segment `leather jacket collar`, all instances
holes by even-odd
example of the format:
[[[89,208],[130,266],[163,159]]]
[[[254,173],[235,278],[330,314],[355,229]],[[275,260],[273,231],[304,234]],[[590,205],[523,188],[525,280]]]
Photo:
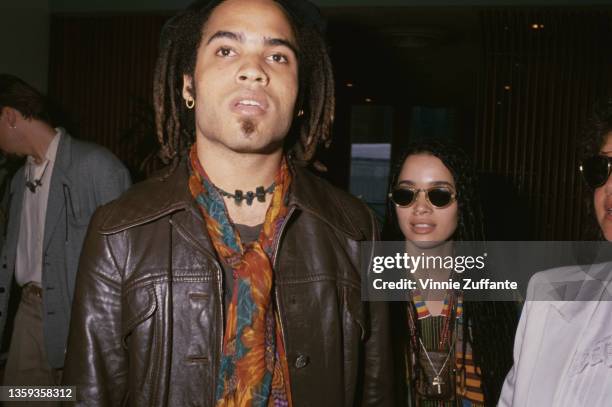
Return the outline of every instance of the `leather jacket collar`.
[[[188,171],[186,162],[182,161],[173,173],[170,169],[162,170],[161,174],[133,186],[132,191],[128,191],[123,198],[125,204],[120,206],[121,211],[115,211],[106,218],[99,231],[104,234],[113,234],[154,220],[178,211],[196,209],[194,201],[188,189]],[[343,210],[340,202],[329,203],[329,199],[334,199],[334,194],[326,193],[327,187],[332,188],[329,184],[325,184],[325,188],[321,188],[314,175],[308,170],[289,161],[293,177],[291,193],[289,201],[289,205],[310,213],[319,218],[336,230],[344,234],[353,240],[362,240],[366,238],[360,230],[351,220],[347,213]],[[153,186],[159,193],[152,199],[150,194],[135,193],[141,189],[148,189]]]

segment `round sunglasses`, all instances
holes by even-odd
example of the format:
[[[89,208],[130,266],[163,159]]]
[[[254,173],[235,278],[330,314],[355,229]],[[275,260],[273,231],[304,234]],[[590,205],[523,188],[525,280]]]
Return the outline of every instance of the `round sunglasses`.
[[[426,200],[434,207],[440,209],[447,207],[456,200],[456,195],[454,191],[447,187],[441,186],[436,186],[424,189],[419,189],[408,187],[395,187],[388,195],[391,200],[397,207],[401,207],[403,208],[411,206],[416,200],[418,195],[421,191],[425,193]]]
[[[595,189],[605,184],[609,177],[612,171],[612,157],[600,155],[596,155],[585,160],[580,164],[579,169],[582,174],[585,181],[590,188]]]

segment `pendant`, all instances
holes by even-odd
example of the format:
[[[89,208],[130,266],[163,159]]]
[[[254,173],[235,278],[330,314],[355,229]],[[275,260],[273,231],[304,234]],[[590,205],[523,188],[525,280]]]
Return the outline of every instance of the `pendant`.
[[[438,394],[442,394],[441,387],[441,386],[444,382],[442,380],[440,376],[436,376],[433,378],[432,385],[432,386],[437,387],[437,390]]]

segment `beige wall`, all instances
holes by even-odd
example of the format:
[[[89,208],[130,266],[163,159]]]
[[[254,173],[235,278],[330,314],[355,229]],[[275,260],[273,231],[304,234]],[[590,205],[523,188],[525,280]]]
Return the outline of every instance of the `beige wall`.
[[[43,92],[47,91],[48,61],[49,37],[49,0],[0,0],[0,72],[15,74],[34,86]]]

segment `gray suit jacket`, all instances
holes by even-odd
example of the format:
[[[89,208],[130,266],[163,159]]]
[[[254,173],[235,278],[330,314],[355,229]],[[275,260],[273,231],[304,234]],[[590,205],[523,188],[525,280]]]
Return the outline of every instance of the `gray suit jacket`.
[[[61,128],[62,133],[52,174],[44,229],[42,287],[44,291],[43,300],[43,333],[47,355],[50,365],[55,368],[61,368],[64,363],[65,352],[75,280],[82,245],[91,216],[97,207],[115,199],[130,186],[131,182],[127,169],[113,154],[103,147],[72,138]],[[14,272],[25,183],[24,166],[17,171],[12,181],[9,199],[9,218],[6,238],[2,253],[0,275],[0,339],[6,324],[9,295]]]
[[[530,280],[525,303],[515,337],[514,354],[514,365],[506,377],[497,407],[529,407],[552,406],[558,407],[591,406],[609,406],[612,395],[612,327],[610,323],[612,312],[612,262],[583,266],[569,266],[536,273]]]

